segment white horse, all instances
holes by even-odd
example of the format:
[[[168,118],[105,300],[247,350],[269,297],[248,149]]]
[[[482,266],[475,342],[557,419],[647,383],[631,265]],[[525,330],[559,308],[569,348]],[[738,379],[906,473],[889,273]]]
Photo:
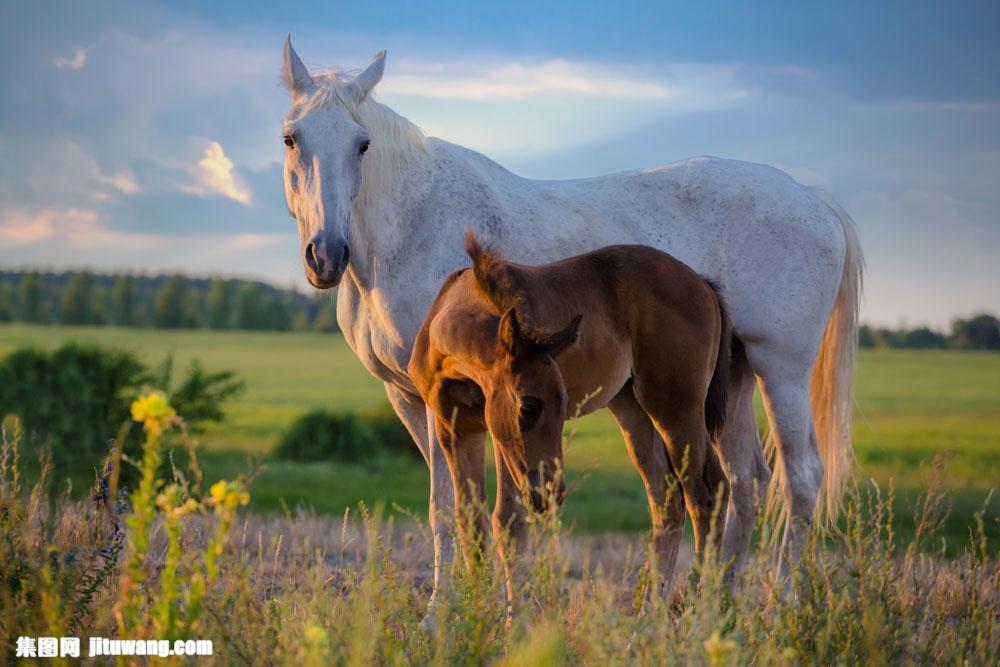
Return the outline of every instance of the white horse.
[[[755,383],[761,388],[775,444],[786,518],[782,563],[794,562],[823,487],[828,515],[835,513],[850,466],[849,418],[862,263],[861,250],[850,219],[839,207],[774,167],[704,156],[658,167],[580,180],[542,181],[519,177],[475,151],[424,134],[414,125],[371,97],[386,64],[384,51],[360,74],[310,73],[286,39],[283,76],[292,100],[284,125],[284,185],[288,210],[297,221],[306,276],[319,289],[338,286],[337,316],[347,342],[366,368],[385,383],[388,397],[431,468],[429,521],[434,537],[436,590],[442,564],[452,552],[445,522],[454,505],[450,474],[434,433],[434,417],[422,403],[406,371],[416,333],[445,276],[468,263],[462,240],[468,227],[509,260],[538,265],[611,244],[639,243],[665,250],[719,285],[730,310],[737,343],[730,388],[727,424],[717,448],[731,487],[723,540],[723,556],[741,565],[770,474],[754,420],[752,399]],[[626,439],[648,447],[654,430],[646,424],[621,422]],[[498,460],[498,483],[506,470]]]

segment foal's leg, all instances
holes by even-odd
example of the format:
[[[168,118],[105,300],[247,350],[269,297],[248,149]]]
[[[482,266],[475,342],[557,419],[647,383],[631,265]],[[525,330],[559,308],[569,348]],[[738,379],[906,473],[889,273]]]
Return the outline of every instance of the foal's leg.
[[[734,350],[728,394],[726,424],[719,443],[720,460],[730,486],[730,494],[723,540],[723,561],[730,564],[727,576],[731,584],[735,582],[746,556],[749,541],[755,526],[758,511],[770,480],[770,470],[764,457],[753,409],[753,398],[756,382],[742,349]]]
[[[639,471],[645,486],[653,528],[653,543],[658,563],[662,593],[670,592],[684,525],[684,508],[683,493],[668,459],[664,444],[649,418],[637,402],[630,382],[608,405],[619,425],[631,459]]]
[[[466,563],[470,568],[481,561],[488,523],[484,509],[486,501],[484,449],[484,433],[457,434],[445,420],[436,418],[435,429],[450,470],[455,496],[455,514],[456,524]]]
[[[508,614],[512,613],[514,601],[514,567],[517,562],[521,562],[518,551],[526,546],[524,541],[525,531],[525,509],[521,491],[507,469],[499,450],[494,446],[497,486],[496,502],[492,517],[492,525],[499,556],[503,565]]]
[[[668,377],[660,377],[658,373],[636,377],[634,385],[635,396],[639,404],[648,415],[665,443],[671,464],[680,477],[687,509],[694,523],[695,553],[701,556],[708,541],[720,483],[726,489],[726,481],[714,450],[710,444],[706,426],[703,399],[697,401],[689,388],[679,387]]]

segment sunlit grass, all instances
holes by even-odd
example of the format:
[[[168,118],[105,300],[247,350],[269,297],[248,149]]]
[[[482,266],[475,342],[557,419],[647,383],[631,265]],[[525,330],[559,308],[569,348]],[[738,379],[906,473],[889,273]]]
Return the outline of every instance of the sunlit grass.
[[[625,664],[757,665],[838,664],[996,664],[1000,657],[1000,563],[985,541],[982,515],[974,516],[961,558],[943,559],[934,547],[947,507],[933,485],[921,496],[913,540],[898,540],[889,491],[862,484],[849,493],[840,530],[812,535],[793,577],[794,596],[774,580],[774,562],[766,549],[753,554],[734,593],[725,585],[724,566],[711,556],[659,592],[643,539],[582,539],[567,532],[558,514],[532,516],[514,573],[513,604],[508,611],[501,568],[488,545],[483,562],[470,569],[457,557],[445,570],[429,620],[430,551],[426,526],[411,520],[396,522],[364,507],[338,520],[302,511],[267,517],[240,512],[246,497],[242,487],[221,482],[202,494],[198,468],[179,469],[157,480],[158,430],[147,427],[141,485],[125,505],[102,475],[91,499],[49,499],[38,484],[32,492],[21,487],[16,430],[8,421],[0,453],[0,642],[9,651],[18,636],[80,636],[211,639],[214,655],[197,659],[200,664],[495,664],[504,665]],[[126,549],[122,549],[121,515],[127,516]]]
[[[854,431],[855,452],[862,472],[884,484],[893,479],[902,497],[898,510],[908,516],[907,500],[926,487],[926,467],[937,453],[948,450],[951,456],[941,484],[954,504],[954,517],[945,530],[953,542],[964,542],[966,521],[1000,479],[1000,354],[983,352],[862,350],[857,374]],[[71,339],[133,349],[155,364],[172,351],[180,368],[196,357],[210,370],[235,369],[247,382],[246,393],[227,408],[228,420],[214,425],[201,437],[207,476],[220,478],[242,468],[247,456],[265,457],[285,428],[311,408],[356,409],[384,402],[384,387],[364,370],[340,336],[321,334],[143,330],[83,327],[0,325],[0,356],[24,344],[53,348]],[[643,487],[627,456],[613,418],[604,410],[577,421],[575,435],[567,451],[567,476],[572,490],[566,506],[567,520],[581,531],[631,531],[645,529],[648,521]],[[420,515],[426,511],[427,473],[420,463],[378,461],[369,466],[273,464],[260,477],[261,492],[255,495],[254,508],[272,510],[303,503],[337,515],[360,499],[384,501],[390,509],[397,504]],[[1000,539],[997,523],[987,522],[991,539]],[[995,500],[987,516],[1000,517],[1000,500]]]

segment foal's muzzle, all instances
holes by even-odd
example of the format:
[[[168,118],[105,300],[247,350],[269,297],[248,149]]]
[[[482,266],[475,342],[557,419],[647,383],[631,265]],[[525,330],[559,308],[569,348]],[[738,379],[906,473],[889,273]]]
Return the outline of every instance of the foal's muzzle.
[[[557,506],[561,506],[565,498],[565,484],[560,476],[557,486],[554,490],[550,490],[547,485],[552,483],[550,479],[546,479],[537,471],[529,471],[527,475],[530,497],[532,505],[537,512],[547,512],[549,499],[554,495],[554,499]]]

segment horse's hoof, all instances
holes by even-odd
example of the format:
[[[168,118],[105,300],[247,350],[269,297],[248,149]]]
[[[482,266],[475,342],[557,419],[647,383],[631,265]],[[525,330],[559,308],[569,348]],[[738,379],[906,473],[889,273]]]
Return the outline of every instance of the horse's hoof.
[[[437,625],[437,608],[436,601],[432,599],[428,604],[426,612],[420,624],[420,626],[424,633],[428,634],[432,634],[435,632]]]

